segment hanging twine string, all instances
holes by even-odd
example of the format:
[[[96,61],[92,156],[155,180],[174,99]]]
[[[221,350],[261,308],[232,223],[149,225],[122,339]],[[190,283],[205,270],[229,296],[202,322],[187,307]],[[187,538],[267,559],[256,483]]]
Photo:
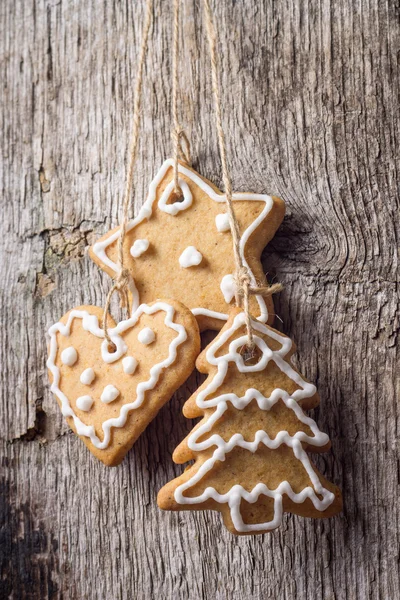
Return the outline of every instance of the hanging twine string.
[[[104,335],[111,347],[113,344],[108,332],[107,323],[107,318],[111,300],[115,290],[120,294],[120,305],[129,309],[129,298],[128,294],[130,279],[130,274],[128,269],[124,265],[124,260],[123,247],[129,218],[128,213],[132,195],[134,166],[136,161],[139,135],[143,74],[145,59],[147,53],[149,32],[152,20],[153,4],[153,0],[147,0],[142,43],[139,56],[137,73],[134,94],[133,125],[129,151],[129,159],[123,203],[123,214],[117,248],[118,256],[118,274],[114,283],[107,295],[103,315],[103,329]]]
[[[173,144],[174,174],[174,188],[176,195],[181,193],[178,181],[178,159],[183,160],[190,165],[191,160],[190,151],[190,142],[185,132],[179,123],[178,112],[178,69],[179,47],[179,18],[180,0],[174,0],[174,12],[173,35],[173,57],[172,90],[172,112],[174,127],[171,133]]]
[[[254,346],[254,339],[249,306],[249,299],[251,295],[269,296],[281,290],[282,286],[278,284],[260,287],[252,285],[252,279],[248,268],[244,262],[240,249],[240,233],[238,221],[233,208],[232,185],[227,164],[225,136],[222,125],[221,106],[221,97],[219,83],[219,72],[217,58],[217,48],[216,35],[209,0],[204,0],[204,12],[211,63],[212,85],[215,110],[215,118],[221,161],[223,179],[227,209],[232,234],[234,258],[235,262],[236,304],[244,309],[248,342],[248,346],[251,350]]]

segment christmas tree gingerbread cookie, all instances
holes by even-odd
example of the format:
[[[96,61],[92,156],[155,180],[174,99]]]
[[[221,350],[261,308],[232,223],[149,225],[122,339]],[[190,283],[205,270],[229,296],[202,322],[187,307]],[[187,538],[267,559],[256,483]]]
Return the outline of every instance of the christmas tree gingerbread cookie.
[[[132,445],[163,405],[192,372],[196,358],[200,350],[200,338],[196,319],[188,309],[177,301],[157,301],[151,304],[140,306],[130,318],[115,325],[110,317],[108,321],[108,333],[113,346],[108,343],[101,325],[104,310],[93,306],[84,306],[71,310],[57,323],[49,329],[49,357],[47,362],[51,383],[51,388],[69,425],[80,437],[92,453],[105,464],[111,466],[119,464]]]
[[[324,478],[312,463],[307,453],[327,451],[330,446],[329,437],[319,430],[314,420],[305,415],[304,411],[315,407],[319,402],[315,386],[305,381],[289,362],[295,348],[290,339],[277,331],[254,320],[253,324],[255,348],[253,357],[249,358],[245,351],[247,340],[244,313],[239,309],[232,309],[228,322],[215,339],[199,356],[196,365],[201,372],[209,374],[207,380],[185,404],[184,413],[187,418],[204,417],[175,451],[172,459],[178,464],[194,461],[181,476],[164,486],[159,492],[158,504],[164,510],[216,510],[222,513],[226,527],[234,534],[247,534],[268,532],[279,526],[284,512],[315,518],[333,516],[341,510],[342,502],[339,489]]]
[[[179,163],[179,184],[183,197],[177,198],[174,187],[172,160],[166,160],[150,185],[147,199],[136,217],[129,222],[124,240],[124,263],[134,281],[133,298],[134,307],[160,297],[174,298],[189,307],[198,320],[200,329],[220,329],[226,321],[230,303],[234,302],[235,290],[235,266],[232,251],[232,239],[224,195],[208,181],[184,163]],[[253,284],[266,284],[260,259],[263,248],[272,239],[284,216],[285,208],[283,201],[278,198],[259,194],[237,193],[233,195],[235,212],[241,233],[240,249],[244,262],[249,268]],[[119,228],[110,232],[91,247],[89,256],[112,277],[118,273],[117,258],[117,243],[120,232]],[[271,297],[264,298],[256,294],[250,301],[252,312],[260,322],[273,322],[273,305]]]

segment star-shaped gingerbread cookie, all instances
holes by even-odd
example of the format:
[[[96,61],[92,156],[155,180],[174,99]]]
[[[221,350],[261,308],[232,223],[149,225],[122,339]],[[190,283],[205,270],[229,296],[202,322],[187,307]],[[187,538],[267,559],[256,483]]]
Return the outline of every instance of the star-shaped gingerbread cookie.
[[[235,268],[232,246],[232,239],[226,207],[225,196],[215,186],[184,163],[179,163],[179,183],[184,198],[177,198],[174,188],[173,173],[173,160],[165,160],[160,170],[150,185],[147,199],[136,217],[129,222],[124,243],[125,266],[129,269],[133,279],[132,293],[133,309],[142,303],[148,303],[159,297],[172,298],[181,302],[191,309],[197,320],[201,330],[212,329],[219,330],[226,322],[230,304],[234,302],[235,292],[234,272]],[[260,260],[263,248],[272,239],[284,216],[285,206],[281,199],[262,194],[236,193],[233,196],[235,213],[238,219],[241,235],[240,249],[244,260],[248,267],[254,284],[265,284],[265,277]],[[90,248],[90,257],[111,276],[117,275],[117,243],[120,232],[119,228],[108,233]],[[251,311],[262,322],[273,322],[273,303],[271,297],[265,298],[257,295],[251,298]]]

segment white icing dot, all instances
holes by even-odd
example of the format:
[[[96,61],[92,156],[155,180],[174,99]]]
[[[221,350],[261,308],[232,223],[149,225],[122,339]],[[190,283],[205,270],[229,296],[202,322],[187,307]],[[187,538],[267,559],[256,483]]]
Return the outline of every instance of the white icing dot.
[[[111,385],[107,385],[104,389],[101,395],[101,400],[102,402],[107,404],[115,400],[120,394],[120,392],[115,386]]]
[[[80,397],[76,400],[76,404],[77,408],[83,411],[89,411],[93,405],[93,401],[92,397],[88,395],[85,395]]]
[[[221,281],[220,288],[224,297],[226,303],[230,303],[234,297],[236,292],[236,286],[235,281],[233,275],[229,274],[224,276]]]
[[[68,366],[73,366],[77,360],[78,356],[76,349],[74,347],[70,346],[62,351],[61,356],[62,363]]]
[[[198,266],[201,262],[203,257],[201,253],[193,246],[189,246],[184,250],[179,258],[179,262],[181,267],[186,268],[193,266]]]
[[[220,232],[225,232],[230,230],[230,226],[229,217],[227,213],[220,213],[222,214],[218,214],[215,218],[215,221],[217,229]]]
[[[149,327],[145,327],[139,332],[138,339],[142,344],[147,345],[151,344],[155,339],[155,332],[150,328]]]
[[[93,369],[91,368],[86,368],[82,373],[80,377],[80,380],[82,384],[89,385],[92,383],[95,378],[95,373]]]
[[[137,361],[134,357],[128,356],[130,357],[124,357],[122,361],[123,369],[126,374],[133,374],[135,371],[137,367],[138,362]]]
[[[130,250],[130,254],[135,258],[139,257],[148,250],[149,246],[149,241],[146,239],[139,239],[134,241],[134,243]]]

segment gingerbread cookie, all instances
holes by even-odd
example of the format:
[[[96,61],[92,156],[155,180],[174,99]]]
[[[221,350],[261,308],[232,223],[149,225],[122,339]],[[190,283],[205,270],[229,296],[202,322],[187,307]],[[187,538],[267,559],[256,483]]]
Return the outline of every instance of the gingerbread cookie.
[[[111,466],[119,464],[138,437],[164,404],[192,372],[196,358],[200,350],[200,339],[196,319],[188,309],[179,302],[158,300],[152,304],[140,306],[130,318],[115,324],[110,317],[107,329],[114,346],[110,349],[101,326],[103,309],[92,306],[84,306],[71,310],[57,323],[50,328],[49,357],[47,363],[52,384],[51,388],[69,425],[81,438],[92,453],[104,463]]]
[[[307,452],[321,452],[330,449],[329,437],[319,430],[314,420],[306,416],[303,411],[316,407],[319,401],[315,386],[305,381],[289,362],[295,347],[290,339],[266,325],[253,321],[255,348],[253,359],[246,357],[245,350],[247,341],[244,313],[239,309],[233,309],[227,323],[215,339],[200,355],[196,363],[197,368],[208,375],[207,380],[185,404],[184,413],[187,418],[204,417],[175,451],[172,459],[178,464],[195,461],[182,475],[162,488],[158,496],[158,505],[164,510],[216,510],[222,513],[226,527],[234,534],[263,533],[274,529],[280,525],[284,511],[307,517],[329,517],[341,511],[342,503],[340,490],[324,478],[310,461]]]
[[[185,164],[179,163],[179,184],[183,193],[183,200],[175,196],[173,177],[173,160],[166,160],[150,185],[147,199],[136,218],[130,221],[124,243],[124,262],[134,280],[133,303],[135,307],[156,297],[169,297],[180,301],[190,308],[198,320],[200,329],[220,329],[226,321],[230,303],[234,302],[235,290],[234,274],[235,267],[232,249],[232,239],[224,196],[216,187]],[[241,252],[254,283],[265,284],[265,278],[260,260],[262,250],[274,235],[284,216],[285,207],[282,200],[266,195],[236,192],[233,196],[235,213],[242,233],[241,242]],[[114,277],[117,272],[117,242],[120,232],[119,228],[110,232],[90,248],[90,256],[100,267]],[[273,322],[273,305],[271,297],[253,296],[251,300],[252,313],[262,322]]]

